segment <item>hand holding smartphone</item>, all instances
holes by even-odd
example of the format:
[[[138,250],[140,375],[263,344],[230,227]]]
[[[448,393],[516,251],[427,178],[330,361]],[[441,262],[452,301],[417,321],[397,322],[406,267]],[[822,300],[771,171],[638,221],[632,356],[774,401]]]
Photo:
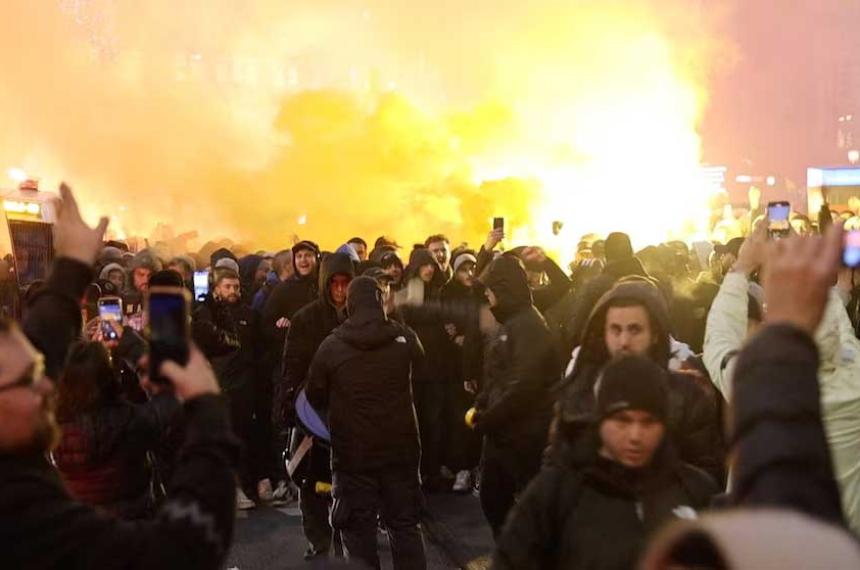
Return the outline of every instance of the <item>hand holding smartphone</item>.
[[[777,201],[775,202],[769,202],[767,208],[768,232],[771,237],[777,239],[789,236],[791,230],[790,219],[791,207],[789,202],[785,201]]]
[[[123,318],[122,301],[119,297],[109,296],[98,299],[99,322],[103,340],[107,342],[114,342],[119,341],[122,335]]]
[[[146,336],[149,343],[149,376],[151,383],[166,384],[170,381],[159,373],[162,363],[170,360],[184,367],[188,362],[190,353],[189,294],[184,288],[170,287],[154,287],[149,290],[146,300]]]

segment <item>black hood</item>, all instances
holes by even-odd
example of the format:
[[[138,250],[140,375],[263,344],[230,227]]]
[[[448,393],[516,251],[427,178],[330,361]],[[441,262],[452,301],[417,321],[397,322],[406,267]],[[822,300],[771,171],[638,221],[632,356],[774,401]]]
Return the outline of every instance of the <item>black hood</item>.
[[[616,281],[626,277],[637,276],[649,278],[651,277],[643,265],[640,259],[634,256],[629,257],[613,261],[607,263],[603,270],[603,274],[611,276]]]
[[[334,333],[338,338],[351,345],[362,350],[370,350],[390,342],[403,334],[402,330],[387,320],[382,303],[382,292],[376,280],[370,277],[362,276],[352,281],[349,288],[347,302],[349,317]]]
[[[340,274],[347,275],[351,279],[355,277],[354,265],[350,257],[344,254],[334,253],[326,256],[323,260],[320,266],[319,277],[319,295],[321,299],[325,299],[330,305],[334,305],[330,296],[329,287],[331,280],[335,275]]]
[[[650,353],[651,359],[662,367],[667,368],[671,353],[669,336],[670,330],[668,312],[665,301],[657,287],[652,282],[640,279],[619,282],[598,301],[590,315],[582,338],[580,355],[577,361],[577,369],[589,363],[601,366],[609,360],[604,333],[606,313],[610,304],[614,301],[621,299],[637,301],[645,307],[649,315],[653,334],[657,340]]]
[[[435,259],[430,251],[425,248],[417,248],[411,252],[408,265],[405,270],[404,275],[404,281],[407,281],[413,278],[418,277],[420,268],[426,265],[433,265],[437,273],[441,271],[438,266]]]
[[[214,268],[220,259],[229,258],[238,263],[238,259],[229,249],[225,248],[219,248],[212,253],[210,257],[210,267]]]
[[[487,273],[483,280],[483,284],[494,293],[497,301],[497,306],[491,309],[497,320],[502,323],[518,312],[529,307],[533,304],[532,292],[529,286],[528,279],[521,261],[517,258],[510,255],[503,255],[491,263]]]
[[[241,258],[238,263],[240,278],[243,288],[243,293],[245,293],[244,288],[255,284],[255,278],[257,270],[264,259],[261,255],[251,254]]]

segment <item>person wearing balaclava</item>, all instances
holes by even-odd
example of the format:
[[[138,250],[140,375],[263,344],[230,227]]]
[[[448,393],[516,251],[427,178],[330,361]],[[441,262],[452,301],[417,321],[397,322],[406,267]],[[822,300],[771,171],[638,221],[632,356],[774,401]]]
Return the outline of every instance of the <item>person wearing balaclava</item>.
[[[499,535],[509,510],[513,506],[516,495],[522,491],[539,469],[552,413],[551,386],[557,381],[559,369],[555,346],[545,321],[534,305],[525,270],[520,260],[506,254],[491,263],[484,281],[491,310],[500,327],[488,350],[485,383],[476,401],[475,409],[467,413],[467,422],[484,436],[482,459],[483,471],[480,491],[482,508],[495,536]]]
[[[290,406],[306,382],[309,369],[318,348],[329,334],[347,319],[346,304],[347,288],[354,275],[354,265],[347,255],[335,253],[327,256],[323,261],[320,271],[318,299],[297,312],[293,318],[287,337],[285,355],[285,376],[280,382],[281,406]],[[329,484],[331,480],[330,455],[325,445],[314,445],[301,463],[294,477],[300,484],[299,505],[302,511],[303,527],[309,544],[306,553],[306,559],[326,557],[332,546],[332,529],[328,521],[331,498],[317,493],[317,483]],[[299,445],[297,438],[290,444],[294,451]],[[281,413],[286,416],[290,410],[286,410]]]
[[[624,356],[609,362],[600,375],[595,417],[586,420],[586,429],[567,442],[565,455],[550,461],[520,497],[498,542],[493,569],[595,568],[623,570],[634,567],[641,551],[650,536],[668,521],[682,516],[695,517],[697,512],[707,507],[719,488],[706,473],[680,461],[666,433],[666,418],[669,411],[667,372],[649,359],[639,356]],[[557,431],[552,437],[569,438],[570,434]]]
[[[316,410],[325,411],[331,436],[331,458],[334,498],[331,519],[335,531],[340,532],[347,557],[378,569],[380,564],[377,548],[377,522],[380,516],[390,540],[394,569],[422,570],[426,564],[419,522],[421,504],[418,472],[420,447],[411,387],[412,371],[419,368],[424,357],[420,341],[411,329],[386,317],[383,306],[383,292],[377,280],[363,275],[350,282],[347,299],[348,319],[322,342],[311,365],[307,386],[307,398]]]

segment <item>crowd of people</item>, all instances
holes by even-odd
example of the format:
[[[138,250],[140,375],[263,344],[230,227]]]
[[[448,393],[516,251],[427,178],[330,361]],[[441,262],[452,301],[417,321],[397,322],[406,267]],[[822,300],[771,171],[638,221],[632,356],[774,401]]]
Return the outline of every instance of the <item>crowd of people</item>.
[[[475,493],[496,541],[493,568],[631,568],[641,559],[647,568],[857,567],[860,562],[860,318],[860,285],[853,269],[839,267],[842,227],[802,228],[808,235],[773,240],[764,222],[725,244],[670,242],[635,251],[626,233],[584,237],[567,272],[537,244],[503,249],[504,229],[494,229],[477,249],[435,233],[407,249],[384,235],[370,243],[356,236],[329,252],[307,238],[273,254],[213,241],[194,253],[172,251],[166,243],[132,253],[124,242],[103,242],[107,220],[92,228],[82,221],[71,191],[63,185],[55,230],[56,259],[48,280],[17,289],[13,267],[0,267],[4,312],[0,330],[0,532],[5,558],[16,567],[214,568],[222,564],[230,546],[235,510],[298,501],[309,561],[343,558],[356,567],[379,568],[378,528],[389,536],[395,569],[426,568],[421,522],[425,494]],[[191,355],[187,365],[167,361],[159,371],[171,384],[152,383],[147,370],[146,293],[158,285],[189,290]],[[106,338],[97,307],[105,297],[121,298],[123,318],[116,337]]]

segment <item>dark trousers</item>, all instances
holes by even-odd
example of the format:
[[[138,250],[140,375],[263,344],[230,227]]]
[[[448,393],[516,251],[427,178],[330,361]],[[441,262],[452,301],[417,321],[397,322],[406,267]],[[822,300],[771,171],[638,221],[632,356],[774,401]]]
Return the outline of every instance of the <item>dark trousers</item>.
[[[418,474],[415,468],[391,468],[368,473],[334,472],[332,525],[340,534],[348,560],[358,560],[372,568],[379,569],[380,563],[377,548],[377,522],[380,515],[388,533],[395,570],[422,570],[426,568],[423,540],[419,526],[420,509],[423,502],[419,485]]]
[[[247,491],[253,493],[256,489],[258,471],[257,466],[259,449],[254,416],[255,408],[255,388],[253,383],[247,382],[226,392],[226,396],[229,406],[231,424],[234,432],[242,443],[242,447],[238,469],[239,480],[243,488]]]
[[[509,511],[515,503],[516,497],[539,471],[546,438],[537,438],[532,442],[522,445],[506,445],[493,440],[488,436],[484,438],[480,495],[481,505],[486,518],[492,529],[495,539],[500,535]]]
[[[445,387],[447,394],[446,426],[443,450],[444,463],[455,473],[464,470],[472,470],[479,464],[482,444],[481,439],[477,433],[465,424],[465,413],[474,403],[474,395],[468,393],[464,388],[462,381],[446,383]]]
[[[272,418],[273,400],[273,386],[271,377],[261,373],[256,386],[255,397],[255,428],[257,444],[259,455],[257,467],[259,479],[269,478],[274,486],[279,481],[287,481],[287,477],[282,455],[286,445],[285,438],[276,433]]]
[[[317,493],[316,488],[317,483],[331,483],[330,462],[330,450],[315,440],[313,446],[308,452],[295,475],[300,481],[299,506],[302,513],[302,523],[305,536],[312,548],[319,553],[329,553],[332,546],[332,531],[329,521],[329,511],[332,501],[330,495]],[[300,434],[296,442],[302,438]]]
[[[421,461],[421,471],[425,483],[436,480],[440,477],[440,471],[443,451],[442,447],[447,418],[445,416],[446,385],[439,377],[432,380],[414,383],[414,393],[416,412],[418,421],[422,452]]]

